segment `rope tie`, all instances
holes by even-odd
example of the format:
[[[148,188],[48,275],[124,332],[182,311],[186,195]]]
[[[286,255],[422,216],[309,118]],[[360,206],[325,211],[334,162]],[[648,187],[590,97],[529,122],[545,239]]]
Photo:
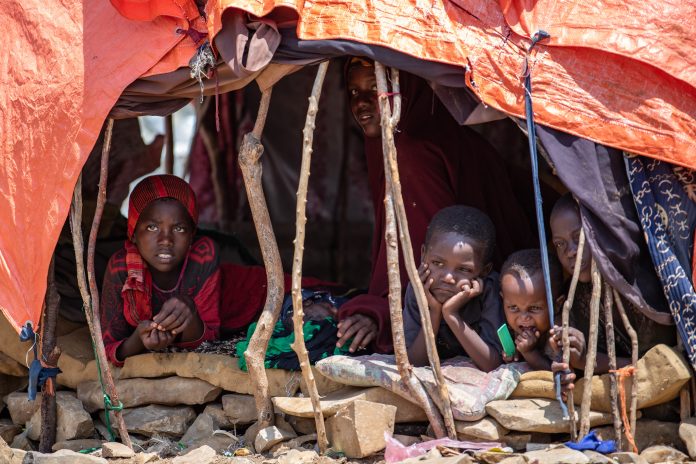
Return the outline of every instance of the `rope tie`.
[[[625,379],[634,375],[635,373],[635,366],[631,365],[615,370],[610,370],[609,373],[615,373],[618,377],[619,394],[620,396],[622,420],[624,424],[626,438],[631,445],[637,455],[638,451],[633,435],[630,422],[627,416],[626,397],[626,391],[624,381]],[[633,387],[636,388],[635,381]]]
[[[62,371],[55,366],[49,366],[44,361],[39,359],[38,352],[38,344],[39,338],[38,333],[34,331],[32,324],[29,320],[22,328],[19,335],[20,341],[24,342],[33,340],[34,344],[29,351],[33,349],[34,355],[34,359],[29,365],[29,370],[28,399],[33,402],[36,398],[37,390],[46,386],[46,393],[51,396],[55,394],[53,379]]]

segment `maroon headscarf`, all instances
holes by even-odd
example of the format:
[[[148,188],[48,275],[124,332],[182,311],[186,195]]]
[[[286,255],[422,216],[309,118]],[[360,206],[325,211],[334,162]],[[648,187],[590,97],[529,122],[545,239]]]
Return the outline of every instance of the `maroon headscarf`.
[[[187,182],[180,178],[172,175],[155,175],[143,179],[135,188],[130,196],[128,214],[128,238],[125,242],[127,275],[122,292],[124,304],[124,314],[129,324],[136,327],[142,320],[148,320],[152,318],[152,305],[151,301],[152,289],[152,278],[146,264],[132,240],[140,216],[149,204],[157,200],[167,198],[175,199],[184,206],[196,227],[198,220],[198,212],[195,195]]]

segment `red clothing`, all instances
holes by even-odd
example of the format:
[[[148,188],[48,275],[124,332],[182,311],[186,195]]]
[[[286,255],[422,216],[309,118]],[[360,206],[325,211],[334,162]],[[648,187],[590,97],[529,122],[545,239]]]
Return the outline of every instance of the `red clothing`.
[[[437,98],[426,82],[406,73],[401,73],[402,117],[395,138],[402,191],[416,263],[420,263],[420,253],[429,221],[440,209],[457,204],[476,207],[489,215],[496,227],[496,263],[500,264],[507,255],[514,251],[534,245],[534,237],[528,219],[512,191],[505,167],[494,148],[470,128],[458,125]],[[376,351],[389,352],[393,351],[387,299],[388,285],[386,263],[384,194],[385,186],[381,138],[365,138],[369,182],[375,214],[372,254],[372,271],[368,294],[356,297],[342,306],[339,315],[340,320],[352,314],[365,314],[375,319],[379,326],[379,336],[373,345]],[[402,289],[406,288],[408,278],[400,252],[400,265]]]
[[[217,338],[220,325],[219,311],[220,299],[220,282],[219,257],[216,244],[205,236],[194,241],[183,266],[176,286],[170,290],[161,290],[152,284],[151,293],[152,315],[158,314],[164,302],[176,295],[186,295],[194,301],[195,307],[204,325],[204,331],[200,339],[190,342],[176,343],[172,345],[184,348],[194,348],[204,341]],[[124,313],[124,303],[122,292],[127,279],[126,252],[125,248],[115,253],[109,261],[104,279],[101,300],[101,324],[107,357],[115,366],[122,366],[124,361],[116,359],[116,351],[120,344],[132,334],[137,324],[133,325]]]

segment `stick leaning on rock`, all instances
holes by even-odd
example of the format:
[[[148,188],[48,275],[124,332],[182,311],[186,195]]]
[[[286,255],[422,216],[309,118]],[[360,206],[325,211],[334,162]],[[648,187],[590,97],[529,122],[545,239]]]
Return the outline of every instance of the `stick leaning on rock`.
[[[585,365],[584,376],[586,380],[586,387],[583,391],[583,395],[581,405],[579,437],[583,437],[589,432],[590,426],[590,414],[592,391],[591,384],[596,361],[598,334],[598,328],[599,312],[601,300],[601,289],[602,279],[597,266],[596,261],[592,257],[591,266],[592,285],[593,283],[590,305],[590,321],[588,346]]]

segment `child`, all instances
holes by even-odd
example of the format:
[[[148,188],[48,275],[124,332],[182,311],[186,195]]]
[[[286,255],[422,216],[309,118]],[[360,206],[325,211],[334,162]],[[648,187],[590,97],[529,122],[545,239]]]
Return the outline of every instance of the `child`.
[[[503,354],[503,359],[507,362],[520,360],[518,354],[535,370],[551,370],[551,362],[549,358],[548,344],[550,324],[540,249],[528,249],[518,251],[509,256],[501,269],[501,295],[507,323],[515,338],[516,354],[509,358]],[[551,286],[556,310],[560,308],[564,299],[562,292],[563,276],[560,266],[554,258],[549,261]]]
[[[204,341],[216,338],[219,327],[220,277],[218,253],[214,242],[208,238],[194,238],[198,215],[195,194],[184,180],[170,175],[157,175],[146,178],[137,185],[130,196],[128,216],[128,238],[123,249],[114,254],[109,262],[103,285],[101,323],[107,356],[114,365],[121,366],[127,357],[150,350],[160,350],[170,346],[194,348]]]
[[[422,259],[419,274],[425,290],[432,324],[440,357],[447,358],[459,355],[465,355],[471,358],[478,368],[488,372],[501,365],[501,350],[496,331],[504,320],[499,295],[498,274],[491,271],[495,240],[495,229],[490,219],[480,210],[464,206],[452,206],[440,210],[432,219],[427,229],[425,241],[421,251]],[[422,326],[414,291],[409,283],[405,295],[403,315],[404,319],[404,332],[409,358],[415,366],[424,365],[428,362]]]

